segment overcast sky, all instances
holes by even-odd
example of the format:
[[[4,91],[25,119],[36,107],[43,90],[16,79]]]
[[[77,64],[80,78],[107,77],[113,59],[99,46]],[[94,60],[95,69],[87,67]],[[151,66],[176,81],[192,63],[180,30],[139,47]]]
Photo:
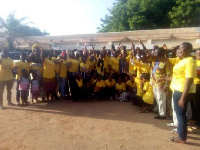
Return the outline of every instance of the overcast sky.
[[[52,35],[61,35],[74,34],[93,33],[97,33],[97,27],[100,26],[100,18],[104,18],[105,14],[109,14],[107,8],[111,8],[115,0],[0,0],[1,4],[0,12],[0,16],[4,18],[11,12],[15,12],[17,18],[24,17],[28,17],[30,21],[34,23],[34,25],[42,30],[47,30]]]

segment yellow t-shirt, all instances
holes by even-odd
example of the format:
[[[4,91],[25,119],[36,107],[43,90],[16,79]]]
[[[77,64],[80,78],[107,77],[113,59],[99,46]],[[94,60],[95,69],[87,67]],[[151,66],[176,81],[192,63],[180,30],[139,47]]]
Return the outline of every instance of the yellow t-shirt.
[[[143,90],[147,91],[145,92],[142,98],[145,103],[152,104],[154,103],[154,100],[153,89],[149,82],[145,82],[144,85]]]
[[[118,73],[119,71],[119,58],[111,57],[109,62],[109,66],[110,64],[114,70],[116,70]],[[114,71],[112,70],[111,69],[111,73],[114,73]]]
[[[200,60],[196,60],[197,72],[197,74],[198,75],[200,75]],[[200,78],[198,78],[198,76],[197,77],[197,78],[194,79],[194,83],[196,84],[200,84]]]
[[[62,60],[62,61],[59,65],[59,77],[64,78],[68,77],[67,76],[67,60]]]
[[[104,87],[105,87],[105,82],[103,80],[99,81],[96,81],[95,79],[94,84],[96,82],[94,89],[94,92],[102,90],[100,89]]]
[[[108,78],[106,81],[105,79],[105,86],[108,87],[114,87],[116,83],[115,79],[111,79],[113,80],[111,81],[110,82]]]
[[[107,74],[108,73],[110,72],[109,63],[110,57],[106,56],[104,58],[104,68]]]
[[[83,80],[82,79],[78,80],[76,78],[77,85],[78,83],[79,88],[82,88],[83,86]]]
[[[87,57],[86,63],[89,67],[89,69],[90,71],[94,69],[96,69],[96,60],[90,61],[89,57]]]
[[[137,62],[136,60],[135,65],[137,68],[137,77],[140,78],[140,74],[145,73],[150,73],[151,67],[149,64],[145,63]]]
[[[133,56],[133,59],[131,59],[131,56],[129,56],[126,58],[128,63],[129,63],[129,73],[133,75],[135,74],[135,70],[137,70],[137,66],[136,68],[135,63],[137,61]]]
[[[6,58],[2,58],[2,61],[0,65],[0,81],[8,81],[13,79],[12,68],[13,70],[13,60],[8,57]]]
[[[116,90],[121,91],[125,91],[126,90],[125,83],[123,81],[121,84],[117,83],[116,84],[115,86]]]
[[[131,80],[128,80],[126,84],[128,86],[131,88],[136,88],[137,86],[136,87],[136,82],[133,82],[132,84]]]
[[[192,57],[189,57],[185,58],[179,61],[173,68],[173,76],[172,81],[170,86],[173,92],[174,90],[178,91],[183,92],[185,85],[186,82],[186,78],[196,78],[196,73],[197,75],[196,68],[196,62]],[[190,88],[189,94],[190,93],[195,93],[196,91],[196,85],[193,83]]]
[[[30,66],[30,64],[28,62],[18,61],[20,62],[16,62],[14,65],[14,67],[17,67],[17,70],[16,79],[19,79],[20,78],[22,74],[22,70],[25,69],[26,69],[29,74]]]
[[[80,64],[80,71],[82,72],[90,70],[89,69],[89,65],[82,62]]]
[[[55,78],[55,70],[56,70],[54,61],[46,58],[45,59],[43,63],[43,77],[46,78],[50,79]]]
[[[68,69],[68,71],[73,72],[78,72],[79,70],[80,60],[78,59],[73,59],[71,58],[67,60],[67,62],[71,62],[71,64]]]
[[[143,81],[139,80],[141,79],[137,77],[136,76],[135,81],[137,88],[137,94],[135,95],[142,97],[143,96],[143,92],[141,86],[141,82]]]

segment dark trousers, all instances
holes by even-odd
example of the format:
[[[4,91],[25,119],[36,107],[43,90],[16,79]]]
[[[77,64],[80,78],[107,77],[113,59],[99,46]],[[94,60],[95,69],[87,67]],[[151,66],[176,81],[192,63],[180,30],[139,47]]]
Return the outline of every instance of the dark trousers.
[[[197,84],[196,87],[196,92],[194,96],[196,108],[196,116],[195,121],[196,119],[196,125],[199,126],[200,126],[200,84]]]
[[[177,115],[178,125],[177,131],[178,135],[181,140],[187,140],[187,115],[186,117],[188,103],[191,98],[194,95],[190,93],[186,96],[186,98],[184,108],[181,108],[178,104],[179,101],[182,95],[182,92],[176,91],[174,91],[173,95],[174,109]]]
[[[115,87],[110,87],[112,88],[105,87],[105,88],[104,92],[105,90],[105,96],[108,97],[112,96],[114,98],[115,97],[115,93],[116,93]]]

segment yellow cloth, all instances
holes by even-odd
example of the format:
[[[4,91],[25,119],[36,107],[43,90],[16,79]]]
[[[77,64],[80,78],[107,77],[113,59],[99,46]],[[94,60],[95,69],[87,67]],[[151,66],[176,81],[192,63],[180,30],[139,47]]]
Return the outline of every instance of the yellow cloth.
[[[60,67],[59,72],[59,77],[64,78],[68,77],[67,76],[67,60],[62,60],[60,64],[59,65],[59,69]]]
[[[59,73],[60,71],[60,64],[59,63],[55,63],[55,67],[56,73],[60,74]],[[58,59],[56,57],[52,57],[52,60],[55,61]]]
[[[83,72],[89,70],[89,65],[82,62],[80,64],[80,71]]]
[[[82,79],[78,80],[76,78],[77,85],[78,83],[79,88],[82,88],[83,86],[83,80]]]
[[[46,58],[45,59],[43,63],[43,77],[46,78],[50,79],[55,77],[55,68],[56,70],[54,61]]]
[[[90,71],[94,69],[96,69],[96,60],[90,61],[89,57],[87,57],[86,63],[89,67],[89,69]]]
[[[161,78],[165,78],[168,74],[169,77],[170,73],[170,70],[167,64],[168,63],[160,62],[159,61],[158,66],[154,74],[153,75],[152,81],[155,87],[163,87],[165,85],[166,81],[162,81],[158,82],[157,79]],[[156,62],[152,62],[152,71],[153,71],[156,64]]]
[[[143,96],[142,98],[145,103],[152,104],[154,103],[154,100],[153,89],[149,82],[145,82],[144,85],[143,90],[146,91]]]
[[[99,81],[96,81],[95,79],[94,84],[96,82],[94,89],[94,92],[99,91],[104,87],[105,87],[105,82],[103,80]]]
[[[121,84],[117,83],[116,84],[115,86],[116,90],[121,91],[125,91],[126,90],[125,83],[123,81]]]
[[[131,80],[128,80],[126,84],[128,86],[131,88],[136,88],[137,87],[135,82],[132,83]]]
[[[30,66],[30,64],[28,62],[18,61],[20,62],[16,62],[14,65],[14,67],[17,67],[17,72],[16,79],[19,79],[20,78],[22,74],[22,70],[25,69],[26,69],[29,74]]]
[[[172,81],[170,86],[173,92],[175,90],[178,91],[183,92],[184,90],[185,84],[186,82],[186,78],[195,78],[197,73],[196,70],[196,62],[192,57],[188,57],[186,58],[185,58],[179,61],[180,62],[176,64],[173,69],[173,76]],[[196,91],[196,85],[193,83],[190,88],[189,94],[190,93],[195,93]]]
[[[150,73],[151,67],[148,63],[144,63],[138,62],[136,60],[135,65],[137,68],[137,77],[140,78],[140,74],[145,73]]]
[[[105,56],[104,59],[104,68],[107,74],[108,73],[110,72],[109,64],[110,58],[109,56]]]
[[[177,57],[175,58],[169,58],[169,62],[173,65],[175,65],[181,60]]]
[[[79,70],[80,60],[78,59],[73,59],[71,58],[66,61],[71,63],[71,64],[68,69],[68,71],[73,72],[78,72]]]
[[[196,60],[197,71],[197,75],[200,76],[200,60]],[[200,84],[200,77],[199,79],[198,77],[194,79],[194,83],[196,84]]]
[[[137,61],[133,56],[133,59],[131,59],[131,56],[129,56],[126,58],[128,63],[129,63],[129,73],[133,75],[135,74],[135,70],[137,70],[137,66],[136,68],[135,63]]]
[[[110,82],[109,79],[105,80],[105,86],[107,87],[111,87],[115,86],[116,82],[115,79],[111,79],[113,80],[111,81]]]
[[[0,64],[0,81],[8,81],[13,79],[12,68],[13,70],[13,60],[8,57],[6,58],[2,58],[2,62]]]
[[[142,86],[141,88],[141,84],[142,80],[141,82],[140,78],[137,77],[136,76],[135,81],[137,88],[137,94],[135,95],[142,97],[143,95]]]
[[[111,57],[109,62],[109,66],[110,64],[114,70],[116,70],[118,73],[119,71],[119,58]],[[112,70],[111,69],[111,73],[114,73],[114,71]]]

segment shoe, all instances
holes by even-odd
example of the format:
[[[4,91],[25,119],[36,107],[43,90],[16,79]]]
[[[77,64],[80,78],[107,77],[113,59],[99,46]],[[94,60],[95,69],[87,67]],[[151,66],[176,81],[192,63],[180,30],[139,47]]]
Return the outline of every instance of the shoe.
[[[173,123],[167,123],[169,124],[165,124],[169,127],[176,127],[178,126]]]
[[[173,137],[170,137],[170,140],[173,142],[185,144],[187,142],[184,140],[179,139],[181,138],[175,137],[177,138]]]
[[[164,116],[159,116],[161,115],[154,117],[154,119],[166,119],[166,117]]]
[[[173,134],[177,134],[177,128],[176,128],[171,131],[169,131]]]

